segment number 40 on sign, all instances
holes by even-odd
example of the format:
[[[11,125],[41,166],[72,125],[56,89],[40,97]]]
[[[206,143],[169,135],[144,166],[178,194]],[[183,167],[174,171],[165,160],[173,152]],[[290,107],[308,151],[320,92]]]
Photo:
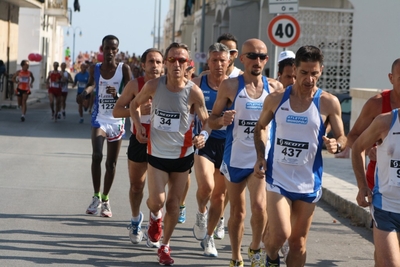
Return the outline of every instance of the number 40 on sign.
[[[268,26],[268,36],[272,43],[277,46],[282,47],[288,47],[294,44],[298,39],[300,35],[300,26],[298,21],[293,17],[289,15],[283,14],[285,15],[279,15],[273,18],[270,22]]]

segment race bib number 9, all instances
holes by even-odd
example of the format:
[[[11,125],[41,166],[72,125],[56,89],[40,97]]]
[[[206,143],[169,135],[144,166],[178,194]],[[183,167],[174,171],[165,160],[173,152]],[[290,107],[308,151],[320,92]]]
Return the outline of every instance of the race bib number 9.
[[[290,140],[285,139],[277,138],[276,145],[276,150],[277,160],[282,163],[286,164],[295,165],[304,165],[308,161],[307,158],[309,146],[309,142],[302,142]]]
[[[179,132],[180,120],[180,116],[181,116],[179,112],[174,112],[164,111],[157,109],[156,108],[154,118],[153,127],[156,129],[167,132]]]
[[[393,186],[400,187],[400,160],[392,160],[394,159],[390,160],[389,179],[389,185]]]
[[[237,138],[239,138],[241,140],[253,141],[254,139],[254,129],[257,122],[257,120],[245,120],[239,119],[238,122],[238,127]]]

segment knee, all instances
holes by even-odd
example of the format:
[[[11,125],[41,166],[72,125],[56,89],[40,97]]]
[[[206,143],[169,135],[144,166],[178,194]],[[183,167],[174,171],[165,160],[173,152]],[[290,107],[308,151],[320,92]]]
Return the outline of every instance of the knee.
[[[293,237],[291,236],[288,241],[291,252],[298,254],[304,254],[306,251],[306,242],[304,237],[299,238]]]
[[[142,194],[144,189],[144,183],[134,182],[133,184],[131,181],[130,186],[130,192],[133,194]]]
[[[167,211],[171,216],[178,215],[179,211],[179,201],[175,199],[168,199],[166,203],[166,209]]]
[[[101,163],[103,156],[103,154],[102,153],[94,152],[92,155],[92,161],[95,163],[99,163],[97,164]]]
[[[113,171],[111,172],[115,171],[116,167],[116,161],[106,161],[106,162],[105,166],[107,171]]]
[[[261,216],[264,214],[266,215],[266,205],[265,203],[255,202],[256,203],[252,203],[251,206],[252,215]]]
[[[234,222],[243,223],[245,219],[246,213],[244,209],[239,207],[235,207],[231,205],[230,220],[229,218],[230,222],[232,219]]]
[[[203,183],[199,185],[198,186],[197,194],[201,197],[204,198],[206,198],[210,196],[212,192],[212,188],[210,184],[208,183]]]

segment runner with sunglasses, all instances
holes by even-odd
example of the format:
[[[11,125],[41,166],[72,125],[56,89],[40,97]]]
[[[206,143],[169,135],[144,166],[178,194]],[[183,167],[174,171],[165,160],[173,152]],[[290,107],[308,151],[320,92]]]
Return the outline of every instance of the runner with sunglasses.
[[[167,70],[167,75],[148,81],[130,104],[130,113],[137,131],[136,138],[141,143],[147,143],[148,162],[147,173],[149,196],[147,203],[150,213],[149,224],[145,233],[150,242],[159,247],[158,252],[158,260],[160,265],[173,265],[174,261],[170,254],[170,244],[171,237],[178,220],[180,203],[184,193],[189,171],[193,165],[194,157],[193,143],[200,150],[204,145],[211,131],[207,126],[208,115],[203,94],[200,88],[192,82],[183,76],[190,60],[188,47],[184,44],[173,43],[166,49],[165,58],[165,63]],[[140,106],[148,103],[150,98],[152,101],[149,133],[141,123]],[[197,137],[192,138],[192,130],[194,118],[194,113],[196,113],[204,128]],[[164,230],[162,234],[162,209],[165,204],[166,210],[164,217]],[[168,195],[165,189],[168,184]],[[160,240],[163,233],[163,238],[160,245]]]
[[[243,43],[240,59],[244,66],[244,73],[236,78],[227,79],[222,82],[219,88],[216,100],[209,119],[210,127],[214,130],[227,126],[227,132],[223,160],[220,170],[224,175],[230,203],[230,217],[228,223],[229,234],[232,251],[232,259],[229,266],[244,266],[241,250],[242,240],[244,232],[244,222],[246,211],[245,194],[247,186],[250,194],[252,240],[247,252],[252,266],[264,266],[265,260],[261,247],[263,234],[267,220],[266,209],[266,201],[265,180],[255,177],[253,169],[256,158],[253,137],[254,127],[260,115],[264,99],[271,93],[277,90],[283,90],[282,84],[275,80],[262,76],[263,69],[268,61],[267,48],[264,42],[258,39],[249,39]]]
[[[238,76],[244,72],[235,66],[234,63],[235,59],[239,56],[238,49],[238,42],[235,36],[230,33],[225,33],[218,37],[217,42],[223,44],[228,47],[230,55],[230,61],[227,70],[226,74],[227,74],[229,78],[233,78]]]

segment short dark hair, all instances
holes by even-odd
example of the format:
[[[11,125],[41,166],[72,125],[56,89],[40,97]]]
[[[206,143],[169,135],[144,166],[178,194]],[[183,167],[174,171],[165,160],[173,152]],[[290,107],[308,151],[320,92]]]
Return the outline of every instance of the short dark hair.
[[[156,52],[160,54],[162,58],[163,56],[162,52],[155,48],[150,48],[146,50],[142,55],[140,59],[141,63],[145,63],[146,62],[148,53],[152,52]]]
[[[116,36],[112,35],[106,35],[102,40],[102,46],[103,46],[105,41],[112,40],[116,40],[118,43],[119,46],[119,40]]]
[[[20,65],[21,67],[27,64],[29,61],[24,59],[24,60],[21,61]]]
[[[233,34],[229,33],[226,33],[222,34],[222,35],[218,37],[217,42],[220,43],[222,41],[234,41],[236,45],[236,50],[238,47],[238,43],[237,39]]]
[[[179,43],[175,42],[173,43],[171,43],[167,48],[165,54],[165,59],[167,58],[169,51],[173,48],[180,48],[185,49],[188,53],[189,55],[190,53],[190,52],[187,45],[183,43]]]
[[[318,47],[310,45],[306,45],[299,48],[296,53],[295,62],[296,67],[298,67],[299,66],[301,62],[319,62],[321,66],[323,65],[323,61],[324,57],[321,50]]]
[[[283,60],[278,63],[278,73],[282,74],[285,67],[288,66],[293,66],[295,61],[295,59],[293,58],[288,58]]]

